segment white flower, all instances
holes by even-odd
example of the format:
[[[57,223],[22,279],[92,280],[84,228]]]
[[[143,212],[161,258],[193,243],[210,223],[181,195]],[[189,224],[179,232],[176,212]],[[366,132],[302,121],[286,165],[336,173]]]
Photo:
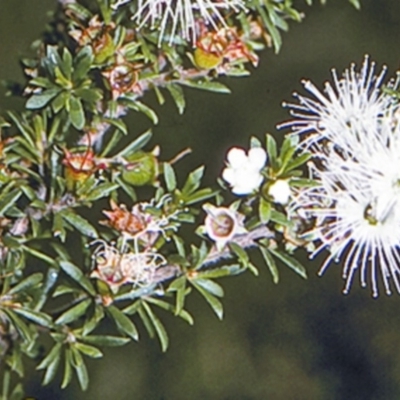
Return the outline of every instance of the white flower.
[[[249,194],[258,189],[264,179],[260,172],[264,168],[267,158],[265,150],[259,147],[251,148],[247,156],[243,149],[235,147],[227,153],[227,167],[223,170],[222,175],[223,179],[232,187],[232,193],[239,195],[244,195]]]
[[[216,207],[208,203],[202,206],[207,214],[204,222],[205,232],[216,244],[217,248],[220,250],[230,241],[236,236],[246,233],[248,232],[244,227],[243,220],[244,222],[244,216],[232,208],[222,207]]]
[[[291,195],[291,190],[289,184],[287,180],[280,179],[276,181],[269,187],[268,192],[268,194],[272,197],[274,202],[277,203],[284,205],[287,204]]]
[[[294,111],[295,120],[284,125],[292,127],[294,132],[300,135],[299,151],[305,148],[314,156],[308,167],[310,176],[319,186],[297,190],[289,205],[289,214],[295,214],[314,222],[314,228],[304,235],[319,244],[310,256],[314,256],[323,249],[331,251],[320,270],[321,275],[333,261],[343,261],[344,292],[348,294],[356,272],[359,271],[361,286],[371,285],[373,297],[377,297],[379,292],[379,274],[387,294],[391,294],[393,286],[400,294],[400,137],[399,108],[388,94],[379,90],[384,73],[374,77],[374,66],[369,67],[367,58],[360,73],[355,72],[354,67],[345,72],[344,78],[339,81],[334,73],[336,92],[327,84],[328,98],[324,97],[311,83],[307,85],[318,100],[312,100],[300,97],[301,106],[290,105],[292,109],[301,110],[301,114]],[[393,88],[397,87],[397,82],[392,84]]]
[[[180,35],[194,45],[196,44],[196,32],[198,28],[197,24],[201,21],[208,25],[211,25],[213,29],[217,29],[219,25],[226,27],[226,23],[224,19],[224,13],[235,12],[245,9],[244,5],[244,1],[240,0],[137,0],[137,8],[132,18],[137,24],[139,29],[145,25],[150,25],[150,27],[159,29],[159,44],[168,31],[169,36],[169,42],[171,44],[175,35]],[[130,1],[124,1],[120,4],[125,3]]]
[[[292,207],[301,209],[308,217],[315,219],[315,226],[313,230],[306,233],[321,243],[310,256],[314,256],[323,249],[329,249],[331,253],[325,261],[320,270],[320,274],[324,273],[332,260],[339,260],[344,257],[343,277],[346,281],[344,292],[348,293],[356,271],[360,270],[360,280],[363,287],[367,286],[367,280],[371,283],[373,296],[378,297],[378,274],[379,268],[387,295],[391,293],[390,280],[394,282],[396,290],[400,293],[399,269],[400,255],[400,198],[395,189],[389,192],[378,190],[384,180],[378,173],[372,175],[368,178],[364,176],[360,176],[356,173],[350,173],[348,168],[353,167],[344,161],[341,173],[337,170],[333,173],[328,169],[319,173],[318,180],[321,186],[300,191],[293,203]]]
[[[304,79],[303,84],[306,90],[311,93],[314,98],[305,97],[295,93],[294,96],[298,99],[299,104],[283,104],[289,108],[294,119],[278,126],[281,128],[290,127],[294,134],[307,134],[302,143],[303,149],[327,139],[344,150],[350,149],[356,140],[368,140],[367,135],[376,128],[380,117],[388,110],[393,99],[381,90],[386,70],[384,66],[379,74],[375,76],[375,62],[369,62],[368,56],[366,56],[360,72],[356,71],[354,63],[344,73],[342,78],[338,77],[336,70],[332,69],[333,83],[325,82],[324,94],[310,81]],[[398,83],[391,82],[388,86],[395,88]]]
[[[379,118],[375,128],[367,133],[372,141],[358,141],[351,154],[331,149],[323,152],[323,146],[316,146],[313,151],[317,162],[309,165],[311,177],[318,182],[320,186],[300,190],[293,199],[289,208],[293,210],[301,210],[310,220],[315,219],[315,226],[307,235],[320,242],[312,256],[324,249],[329,249],[330,255],[321,267],[320,275],[326,270],[332,260],[344,259],[343,270],[343,277],[346,281],[344,292],[348,293],[356,271],[360,272],[361,285],[365,287],[370,281],[373,296],[378,297],[378,280],[380,275],[387,294],[391,294],[391,281],[400,294],[400,132],[399,124],[392,125],[387,119]],[[371,148],[371,142],[375,147]]]

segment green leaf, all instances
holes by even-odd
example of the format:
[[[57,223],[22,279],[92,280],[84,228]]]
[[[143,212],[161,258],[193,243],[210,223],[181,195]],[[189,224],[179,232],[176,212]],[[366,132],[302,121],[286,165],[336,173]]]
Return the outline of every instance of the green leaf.
[[[200,166],[189,174],[187,179],[182,189],[182,194],[186,196],[191,194],[197,190],[200,186],[202,177],[203,177],[204,173],[204,166]]]
[[[86,195],[85,198],[88,201],[94,201],[99,199],[105,197],[109,196],[110,193],[115,190],[118,189],[119,185],[112,183],[106,182],[99,185]]]
[[[307,272],[304,266],[298,261],[294,258],[288,255],[287,254],[275,249],[269,248],[269,252],[273,254],[275,257],[279,259],[290,268],[293,270],[302,277],[302,278],[307,279]]]
[[[34,110],[39,109],[45,106],[62,91],[61,90],[60,88],[52,88],[54,89],[49,89],[45,90],[38,94],[34,94],[30,97],[26,103],[26,108],[30,110]]]
[[[187,311],[182,309],[178,312],[177,311],[175,306],[174,308],[174,305],[168,303],[162,300],[150,297],[146,299],[147,302],[155,305],[161,308],[170,312],[174,313],[174,315],[178,316],[183,319],[188,323],[192,326],[194,322],[193,318]],[[180,288],[178,292],[182,290]]]
[[[137,198],[136,193],[133,187],[127,183],[124,182],[119,176],[115,177],[115,180],[126,194],[130,197],[133,202],[136,202]]]
[[[219,297],[223,297],[224,293],[223,289],[220,285],[213,281],[209,279],[204,279],[199,278],[201,279],[193,279],[193,283],[194,282],[213,295]]]
[[[210,188],[204,188],[199,190],[184,198],[183,199],[185,205],[191,205],[195,203],[202,202],[216,196],[219,192],[220,191],[215,191]]]
[[[92,358],[99,358],[103,357],[103,353],[97,348],[93,346],[82,343],[76,342],[73,346],[82,353]]]
[[[272,209],[271,212],[270,216],[270,220],[284,226],[291,226],[292,224],[293,223],[289,220],[287,218],[283,213],[277,211]]]
[[[75,64],[72,81],[74,81],[87,78],[87,74],[92,66],[94,58],[93,53],[91,46],[87,45],[81,49],[75,58]]]
[[[359,0],[349,0],[350,3],[358,10],[362,9],[361,8],[361,6]]]
[[[24,292],[35,286],[37,286],[41,283],[43,278],[43,274],[41,273],[34,273],[19,283],[7,292],[11,295],[16,294],[22,292]]]
[[[279,281],[279,273],[275,262],[273,258],[267,249],[261,246],[259,246],[259,248],[268,267],[271,273],[273,280],[274,284],[277,284]]]
[[[261,196],[259,206],[259,217],[261,222],[265,224],[266,223],[270,220],[271,216],[271,203],[267,201],[263,198]]]
[[[72,69],[72,58],[71,54],[67,48],[63,48],[63,52],[62,63],[60,63],[60,67],[63,73],[67,79],[71,79]]]
[[[89,280],[84,275],[82,271],[76,266],[70,262],[64,260],[59,263],[64,272],[68,275],[83,287],[87,292],[93,296],[95,296],[96,292],[93,286]]]
[[[302,165],[306,162],[311,158],[311,154],[309,153],[304,153],[306,154],[302,154],[292,159],[287,165],[284,172],[286,173]]]
[[[14,388],[11,394],[10,399],[11,400],[21,400],[23,397],[24,399],[24,391],[22,383],[18,383]]]
[[[142,134],[121,151],[114,156],[116,158],[129,156],[131,154],[136,152],[144,147],[150,140],[152,136],[152,130],[148,130]]]
[[[198,271],[197,273],[197,277],[202,278],[208,278],[212,279],[217,278],[228,276],[236,275],[245,271],[245,269],[238,264],[231,264],[233,265],[229,265],[218,268],[215,268],[210,270]]]
[[[133,340],[137,341],[139,337],[138,332],[135,326],[128,316],[127,316],[120,310],[117,307],[113,306],[108,306],[107,310],[114,320],[120,332],[129,335]]]
[[[56,343],[51,350],[47,355],[39,364],[36,368],[37,370],[46,369],[54,360],[59,355],[63,344],[60,342],[61,343]]]
[[[164,173],[164,177],[166,182],[167,190],[170,192],[174,191],[176,187],[176,176],[173,168],[169,163],[165,162],[163,164]]]
[[[85,125],[85,117],[81,100],[73,96],[71,96],[70,101],[69,117],[72,124],[77,130],[82,130]]]
[[[91,299],[87,299],[82,301],[66,311],[58,317],[55,323],[59,325],[67,324],[76,320],[86,313],[86,311],[92,301]]]
[[[47,367],[46,370],[42,383],[42,385],[46,385],[50,383],[53,380],[58,369],[59,364],[61,359],[61,352],[62,351],[58,350],[54,358]]]
[[[36,304],[34,308],[35,311],[40,311],[47,299],[48,295],[50,291],[54,286],[58,278],[59,269],[51,267],[50,267],[47,272],[45,280],[41,288],[40,294],[36,302]]]
[[[183,113],[185,109],[185,100],[182,88],[178,85],[174,84],[170,84],[166,86],[166,87],[170,93],[178,109],[179,114],[183,114]]]
[[[230,241],[229,246],[232,250],[238,257],[241,263],[246,267],[249,262],[249,257],[247,253],[242,247],[237,244],[233,242],[231,242]]]
[[[145,302],[143,302],[143,307],[147,314],[150,320],[153,324],[158,337],[159,338],[162,350],[164,352],[167,350],[169,342],[168,336],[166,331],[163,325],[159,319],[154,313],[149,305]]]
[[[56,263],[52,258],[45,254],[37,250],[24,245],[22,247],[20,244],[20,246],[23,250],[37,258],[42,260],[48,264],[53,266],[57,264]]]
[[[64,374],[61,386],[62,389],[66,388],[71,381],[72,377],[72,363],[73,363],[71,350],[67,348],[65,352]]]
[[[32,333],[27,325],[16,313],[11,310],[5,308],[4,311],[12,322],[14,327],[18,332],[19,336],[23,338],[23,340],[27,343],[31,343],[34,339]]]
[[[194,281],[191,281],[192,284],[199,292],[205,299],[209,305],[210,305],[214,312],[221,321],[223,318],[223,307],[221,302],[214,296],[209,292],[199,285]]]
[[[98,234],[95,228],[85,219],[71,210],[66,210],[61,213],[61,215],[66,221],[83,234],[89,237],[93,238],[97,238]]]
[[[104,310],[102,306],[98,305],[96,305],[92,316],[86,320],[83,326],[82,334],[85,336],[92,332],[98,325],[100,322],[104,317]]]
[[[57,114],[60,110],[65,108],[67,103],[69,103],[69,100],[71,96],[70,92],[64,91],[63,91],[52,101],[51,106],[55,114]]]
[[[88,389],[89,379],[87,369],[82,356],[80,352],[75,347],[71,347],[72,355],[73,361],[74,359],[74,365],[75,371],[82,390],[84,391]]]
[[[41,325],[47,328],[52,328],[53,326],[53,322],[50,316],[44,313],[38,311],[34,311],[29,309],[23,308],[14,308],[13,310],[27,319],[39,325]]]
[[[3,193],[0,197],[0,216],[4,216],[4,215],[15,203],[18,200],[22,193],[19,189],[15,189],[5,194]]]
[[[101,91],[94,89],[85,88],[75,89],[74,93],[76,97],[90,104],[94,104],[103,98]]]
[[[132,101],[129,101],[127,105],[130,108],[136,111],[140,112],[144,114],[156,125],[158,124],[158,117],[156,113],[151,108],[144,104],[136,100]]]
[[[87,343],[99,346],[107,346],[112,347],[121,346],[126,344],[130,342],[130,339],[124,337],[120,337],[107,335],[97,335],[95,336],[83,336],[82,335],[81,340]]]
[[[271,166],[274,170],[277,168],[277,149],[276,142],[272,135],[268,134],[266,136],[266,145],[269,162]]]
[[[192,80],[188,81],[182,81],[181,84],[190,87],[198,89],[210,91],[220,93],[227,94],[231,93],[230,89],[221,83],[217,82],[213,82],[201,80],[196,81]]]

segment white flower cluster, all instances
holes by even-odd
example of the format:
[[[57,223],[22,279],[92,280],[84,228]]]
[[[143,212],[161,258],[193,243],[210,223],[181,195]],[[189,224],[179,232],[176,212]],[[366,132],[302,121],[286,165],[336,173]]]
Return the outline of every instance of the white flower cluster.
[[[170,34],[169,41],[171,43],[175,35],[180,35],[194,45],[196,44],[198,25],[200,19],[205,25],[210,25],[213,29],[217,29],[219,25],[226,26],[223,14],[223,11],[237,12],[245,9],[244,5],[244,1],[240,0],[137,0],[137,10],[131,19],[138,24],[139,29],[145,25],[159,29],[159,43],[164,38],[167,31]],[[116,5],[128,3],[132,0],[124,0]]]
[[[241,195],[250,194],[259,188],[264,178],[261,172],[265,165],[267,160],[267,155],[264,149],[259,147],[249,149],[247,156],[243,149],[235,147],[230,149],[227,155],[227,167],[223,170],[222,175],[223,179],[228,182],[231,187],[234,194]]]
[[[385,67],[379,74],[375,75],[375,65],[366,57],[360,72],[352,65],[340,79],[333,70],[334,86],[326,84],[325,93],[321,93],[311,82],[304,82],[304,86],[315,98],[296,96],[300,104],[288,104],[294,119],[281,126],[292,127],[293,134],[300,135],[299,151],[306,150],[313,154],[313,160],[309,165],[310,176],[317,182],[317,186],[299,190],[289,206],[291,212],[315,221],[313,229],[308,234],[319,243],[311,257],[323,249],[331,251],[320,270],[321,275],[333,260],[338,261],[343,258],[344,293],[348,293],[356,271],[360,273],[361,286],[371,285],[373,297],[379,296],[379,274],[387,294],[391,294],[393,283],[397,292],[400,293],[400,134],[400,106],[388,92],[382,90],[382,83],[385,73]],[[397,89],[398,81],[388,84],[391,89]]]

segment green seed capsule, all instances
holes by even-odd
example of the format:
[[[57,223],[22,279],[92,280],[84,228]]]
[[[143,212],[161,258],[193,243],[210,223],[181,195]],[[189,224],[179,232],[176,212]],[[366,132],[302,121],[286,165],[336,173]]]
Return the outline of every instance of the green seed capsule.
[[[124,181],[134,186],[152,185],[155,182],[159,172],[158,162],[157,158],[153,154],[139,151],[126,158],[128,164],[124,166],[122,173],[122,177]]]

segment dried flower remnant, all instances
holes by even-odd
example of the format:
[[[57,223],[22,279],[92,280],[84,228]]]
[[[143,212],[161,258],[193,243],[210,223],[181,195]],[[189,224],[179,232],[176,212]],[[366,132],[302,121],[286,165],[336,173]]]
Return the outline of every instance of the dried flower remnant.
[[[108,220],[104,221],[100,221],[105,225],[110,226],[120,232],[132,236],[136,235],[146,229],[146,224],[145,217],[142,213],[134,212],[132,209],[132,212],[128,211],[125,205],[118,206],[113,200],[110,201],[111,211],[105,210],[102,212],[107,216]],[[136,207],[136,212],[138,207]]]
[[[124,234],[126,239],[132,239],[136,240],[140,239],[141,243],[145,244],[147,247],[152,245],[160,235],[167,236],[166,232],[170,230],[177,231],[177,226],[174,221],[183,210],[167,211],[168,204],[171,200],[170,196],[166,195],[158,202],[141,202],[134,205],[131,211],[128,211],[125,205],[118,205],[111,201],[111,211],[106,210],[102,212],[107,216],[108,220],[100,222],[109,226]],[[157,213],[152,212],[152,210],[157,210]]]
[[[203,207],[207,214],[204,223],[204,228],[205,232],[215,243],[218,249],[221,250],[234,238],[239,235],[247,233],[247,231],[244,226],[244,216],[232,208],[222,207],[216,207],[210,204],[205,204]]]
[[[166,264],[165,258],[160,254],[151,250],[132,252],[130,251],[124,252],[112,245],[110,245],[103,241],[100,241],[99,245],[94,252],[92,257],[94,261],[94,269],[91,274],[91,277],[96,278],[106,283],[114,294],[118,292],[122,285],[132,284],[134,288],[145,287],[157,283],[156,278],[156,271],[161,267]]]
[[[101,21],[99,16],[95,15],[88,23],[87,27],[82,26],[79,22],[80,27],[69,31],[69,35],[77,42],[80,47],[83,47],[89,45],[92,47],[93,53],[95,56],[95,62],[101,64],[109,58],[114,55],[115,50],[115,46],[112,38],[110,32],[116,28],[114,24],[107,25]]]
[[[198,68],[203,69],[211,69],[219,67],[218,70],[229,69],[229,64],[241,61],[250,61],[256,67],[258,63],[258,56],[253,52],[249,48],[242,37],[238,33],[237,28],[233,27],[223,27],[215,31],[209,31],[206,26],[201,26],[199,37],[196,43],[196,48],[194,51],[194,60]]]
[[[101,74],[106,78],[110,88],[113,100],[115,100],[127,93],[134,93],[136,92],[141,94],[141,90],[137,83],[138,83],[139,71],[143,68],[144,64],[140,63],[131,63],[125,60],[125,58],[121,55],[117,54],[115,62]]]
[[[89,147],[86,152],[82,153],[83,152],[72,153],[66,149],[64,151],[65,155],[62,163],[65,167],[64,172],[68,190],[73,190],[77,184],[81,184],[82,183],[100,169],[104,168],[105,166],[96,162],[96,158],[92,150]]]
[[[217,30],[219,25],[226,26],[224,15],[230,12],[238,12],[245,9],[245,3],[240,0],[138,0],[136,11],[132,18],[139,29],[146,25],[159,30],[159,45],[166,38],[170,44],[174,41],[175,36],[179,35],[194,45],[197,39],[197,21],[203,20],[206,25],[210,25],[213,29]]]
[[[227,153],[227,167],[223,170],[222,175],[223,179],[231,185],[233,194],[242,195],[250,194],[259,188],[264,178],[261,172],[265,165],[267,158],[265,150],[259,147],[251,148],[247,156],[243,149],[235,147]]]

